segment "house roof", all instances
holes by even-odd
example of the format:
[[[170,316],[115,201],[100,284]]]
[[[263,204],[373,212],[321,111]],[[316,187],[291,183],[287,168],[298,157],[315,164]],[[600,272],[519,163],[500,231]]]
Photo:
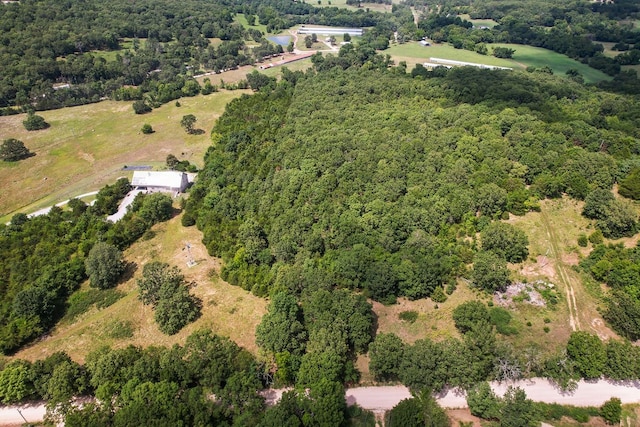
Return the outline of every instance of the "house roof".
[[[132,186],[137,187],[164,187],[182,189],[186,180],[186,174],[178,171],[134,171],[132,181]]]

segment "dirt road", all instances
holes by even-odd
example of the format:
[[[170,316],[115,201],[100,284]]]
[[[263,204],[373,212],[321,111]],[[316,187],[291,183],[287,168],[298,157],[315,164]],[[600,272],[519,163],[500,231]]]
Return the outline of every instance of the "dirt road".
[[[612,397],[619,397],[623,403],[640,403],[640,381],[625,383],[615,383],[603,380],[592,382],[580,381],[576,390],[570,393],[565,393],[559,390],[546,379],[535,378],[533,379],[507,383],[492,383],[492,388],[496,394],[502,396],[510,385],[522,388],[530,399],[549,403],[556,403],[579,406],[599,406]],[[366,409],[379,413],[389,410],[402,400],[411,397],[409,390],[403,386],[381,386],[379,387],[359,387],[346,390],[346,400],[349,405],[357,404]],[[21,425],[25,421],[20,415],[20,411],[26,420],[30,422],[41,421],[46,413],[44,403],[36,403],[29,405],[0,407],[0,426]],[[457,390],[452,390],[445,394],[436,397],[438,401],[444,408],[463,408],[467,406],[464,394]],[[280,390],[268,390],[262,393],[269,405],[275,404],[285,389]]]

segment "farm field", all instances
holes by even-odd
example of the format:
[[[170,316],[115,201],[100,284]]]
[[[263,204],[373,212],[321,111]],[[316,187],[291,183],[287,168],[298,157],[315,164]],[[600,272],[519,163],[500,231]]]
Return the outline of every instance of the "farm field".
[[[16,163],[0,162],[0,219],[6,223],[15,212],[30,212],[80,194],[100,189],[124,174],[121,170],[124,165],[150,165],[163,168],[167,154],[173,154],[182,159],[186,159],[201,168],[204,154],[209,144],[209,131],[229,101],[247,91],[222,91],[206,96],[180,99],[181,107],[176,107],[174,103],[167,104],[144,115],[135,115],[130,102],[103,101],[99,103],[50,111],[38,112],[51,125],[49,129],[31,132],[26,131],[22,124],[26,114],[0,117],[0,139],[13,138],[21,140],[36,155]],[[200,135],[188,135],[180,126],[180,119],[187,114],[194,114],[198,119],[195,127],[206,131]],[[149,135],[142,134],[140,129],[144,123],[150,124],[156,132]]]
[[[385,52],[390,54],[396,62],[406,61],[410,70],[417,63],[424,63],[428,58],[433,57],[507,67],[523,70],[530,66],[538,68],[548,66],[552,68],[555,74],[563,75],[571,68],[577,69],[587,82],[591,83],[611,79],[605,74],[568,57],[545,49],[522,45],[510,44],[495,44],[487,45],[490,49],[494,47],[507,47],[516,50],[512,59],[504,59],[496,58],[490,55],[481,55],[475,52],[454,48],[448,44],[437,44],[425,47],[416,42],[412,42],[401,45],[394,45]]]
[[[152,229],[156,236],[148,240],[140,240],[124,252],[125,260],[136,263],[137,269],[131,278],[116,288],[126,295],[107,308],[99,309],[94,307],[71,322],[63,321],[43,339],[17,353],[14,357],[31,360],[41,359],[57,351],[64,351],[77,361],[82,362],[88,353],[104,345],[123,347],[130,344],[146,347],[151,346],[170,346],[177,343],[183,344],[187,336],[199,329],[208,329],[217,334],[227,336],[243,347],[256,354],[257,350],[255,342],[255,328],[266,311],[267,300],[252,295],[239,287],[230,285],[218,278],[220,261],[208,255],[205,246],[201,243],[202,235],[195,227],[182,227],[179,215],[167,222],[158,224]],[[136,280],[140,276],[144,265],[153,260],[161,261],[180,267],[188,283],[193,281],[197,284],[189,291],[203,300],[202,315],[197,321],[188,325],[176,335],[168,336],[160,332],[153,318],[153,310],[139,301]],[[119,324],[129,324],[133,332],[132,337],[114,338],[110,332]],[[187,269],[187,254],[184,250],[187,241],[191,246],[191,254],[197,265]],[[86,282],[83,289],[88,289]]]

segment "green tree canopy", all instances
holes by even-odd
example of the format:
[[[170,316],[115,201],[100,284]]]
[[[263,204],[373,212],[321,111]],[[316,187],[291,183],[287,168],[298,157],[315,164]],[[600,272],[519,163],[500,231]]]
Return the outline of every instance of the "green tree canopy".
[[[473,269],[473,280],[474,286],[492,293],[498,291],[504,291],[510,282],[510,275],[505,259],[489,251],[482,251],[474,256]]]
[[[90,286],[102,289],[106,289],[114,286],[124,271],[126,264],[120,251],[114,246],[104,242],[98,242],[93,246],[85,260],[85,266],[87,274],[90,279]]]
[[[504,257],[509,262],[516,263],[524,261],[528,255],[528,239],[525,233],[521,230],[509,224],[501,222],[494,222],[484,229],[481,233],[482,250],[491,251]]]
[[[21,160],[29,157],[33,154],[26,147],[22,141],[13,138],[9,138],[4,140],[0,147],[0,158],[5,161],[9,161],[11,162]]]
[[[574,361],[576,370],[583,378],[590,379],[596,379],[601,376],[606,362],[606,350],[604,345],[597,335],[582,331],[572,332],[567,345],[567,355]]]

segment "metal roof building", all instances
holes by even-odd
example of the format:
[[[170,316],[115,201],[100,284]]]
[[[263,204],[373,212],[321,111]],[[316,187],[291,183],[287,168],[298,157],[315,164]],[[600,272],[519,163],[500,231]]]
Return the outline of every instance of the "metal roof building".
[[[138,189],[143,189],[149,192],[159,191],[170,192],[183,192],[187,187],[189,183],[188,178],[186,173],[177,171],[134,171],[132,181],[132,187]]]

